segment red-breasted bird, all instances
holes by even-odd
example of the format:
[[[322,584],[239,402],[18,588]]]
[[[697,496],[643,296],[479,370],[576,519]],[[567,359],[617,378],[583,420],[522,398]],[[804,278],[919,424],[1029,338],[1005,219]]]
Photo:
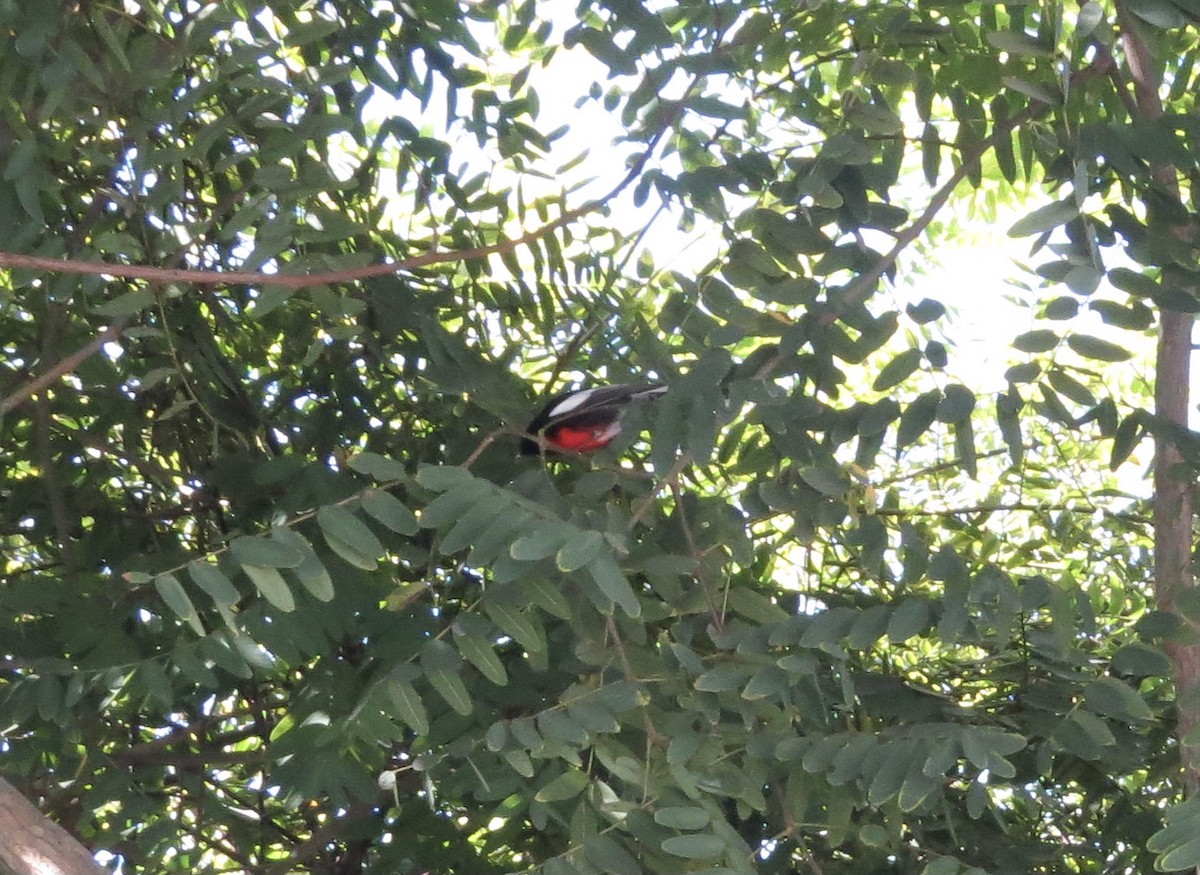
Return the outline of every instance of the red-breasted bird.
[[[621,416],[630,403],[657,398],[668,390],[664,384],[621,384],[568,391],[553,397],[526,427],[527,437],[522,439],[520,451],[523,455],[566,453],[587,453],[602,449],[610,444],[621,432]]]

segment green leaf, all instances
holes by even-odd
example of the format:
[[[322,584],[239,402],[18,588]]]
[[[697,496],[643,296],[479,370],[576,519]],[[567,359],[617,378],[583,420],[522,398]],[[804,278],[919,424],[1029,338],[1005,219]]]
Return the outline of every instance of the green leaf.
[[[824,495],[832,497],[840,497],[845,495],[849,486],[848,480],[841,470],[829,464],[807,466],[797,472],[802,480],[812,488]]]
[[[614,714],[599,702],[589,698],[572,700],[566,707],[568,718],[588,733],[601,733],[610,734],[620,732],[623,727]]]
[[[613,875],[643,875],[643,868],[621,843],[608,834],[596,834],[588,837],[584,842],[584,857],[601,871]]]
[[[706,809],[694,807],[680,807],[670,806],[655,810],[654,821],[660,825],[676,829],[689,830],[699,830],[707,827],[712,817]]]
[[[523,750],[512,749],[503,752],[502,757],[514,771],[523,777],[527,778],[533,778],[536,773],[531,757]]]
[[[1110,677],[1099,677],[1088,685],[1084,690],[1084,702],[1092,710],[1100,714],[1119,719],[1138,721],[1153,719],[1153,713],[1143,698],[1133,689],[1118,679]]]
[[[1107,747],[1115,744],[1115,737],[1104,720],[1089,711],[1081,709],[1076,709],[1069,714],[1069,719],[1073,726],[1065,726],[1064,731],[1068,733],[1081,732],[1097,748]]]
[[[262,320],[270,313],[280,307],[298,293],[299,289],[275,284],[266,284],[260,294],[256,297],[248,314],[252,320]]]
[[[473,705],[471,697],[459,674],[462,660],[458,652],[447,643],[435,638],[425,642],[421,649],[421,668],[435,691],[460,715],[467,716],[472,713]]]
[[[528,524],[528,518],[524,511],[513,506],[513,496],[506,491],[483,492],[474,504],[466,508],[443,536],[440,547],[442,555],[453,555],[469,547],[474,548],[483,532],[489,524],[498,519],[516,520]]]
[[[419,529],[419,523],[415,514],[395,496],[385,490],[379,489],[366,490],[361,499],[363,510],[369,515],[387,528],[401,535],[414,535]]]
[[[344,507],[333,505],[325,505],[318,510],[317,521],[330,548],[351,564],[368,571],[373,570],[377,567],[377,558],[385,552],[383,546],[367,526]]]
[[[976,402],[974,394],[964,386],[957,384],[951,384],[946,387],[942,399],[937,408],[937,417],[941,422],[951,424],[969,424],[969,417],[975,406]]]
[[[722,839],[714,835],[701,833],[696,834],[675,836],[663,841],[660,846],[663,851],[673,856],[694,860],[715,858],[723,855],[727,845]]]
[[[768,665],[757,670],[741,691],[741,697],[748,701],[756,701],[766,698],[784,696],[788,690],[789,682],[786,671],[775,665]]]
[[[1056,332],[1046,329],[1038,329],[1018,335],[1012,342],[1013,347],[1020,351],[1028,353],[1038,353],[1048,351],[1054,348],[1059,343],[1059,336]]]
[[[1114,470],[1127,460],[1146,433],[1142,416],[1136,411],[1121,421],[1114,436],[1109,466],[1111,470]]]
[[[1004,76],[1001,81],[1007,87],[1049,106],[1058,106],[1062,101],[1061,94],[1039,83],[1013,76]],[[1023,236],[1010,230],[1010,236]]]
[[[571,572],[588,564],[595,560],[605,542],[602,533],[595,531],[579,531],[572,535],[566,543],[557,551],[556,564],[559,570],[563,572]]]
[[[234,539],[230,546],[231,555],[239,564],[270,568],[293,568],[302,563],[305,554],[293,546],[276,539],[259,536],[244,536]]]
[[[408,726],[419,735],[427,735],[430,729],[427,712],[421,699],[416,690],[410,682],[389,678],[384,681],[386,691],[395,710],[395,716]]]
[[[1044,318],[1055,320],[1068,320],[1074,318],[1078,313],[1080,307],[1079,300],[1071,296],[1067,295],[1055,298],[1047,302],[1043,311]]]
[[[362,452],[351,458],[348,463],[351,469],[382,482],[401,480],[407,476],[407,470],[402,463],[394,459],[372,452]]]
[[[1097,403],[1097,399],[1087,387],[1060,369],[1054,368],[1047,373],[1047,379],[1052,388],[1057,392],[1082,405],[1093,406]]]
[[[510,548],[509,552],[513,559],[520,561],[535,561],[543,559],[555,554],[570,536],[569,531],[564,530],[560,525],[548,524],[514,541]]]
[[[743,586],[735,586],[728,591],[727,602],[729,609],[735,613],[759,625],[771,625],[786,622],[790,615],[765,594],[751,590]]]
[[[485,619],[475,614],[461,614],[452,625],[455,643],[461,655],[474,665],[487,678],[498,686],[506,686],[509,679],[503,664],[496,652],[496,643],[492,629]]]
[[[523,585],[530,598],[530,602],[548,613],[561,619],[570,619],[572,611],[570,603],[556,583],[544,577],[533,576],[525,579]]]
[[[1024,404],[1016,389],[1012,388],[1007,392],[999,394],[996,401],[997,423],[1002,437],[1009,450],[1009,454],[1013,465],[1019,465],[1024,457],[1025,449],[1022,435],[1020,414]]]
[[[876,391],[887,391],[907,379],[919,366],[922,358],[920,350],[911,348],[900,353],[881,369],[874,382],[872,388]]]
[[[906,407],[902,413],[896,435],[897,449],[904,449],[917,441],[929,428],[934,422],[941,399],[940,390],[932,390],[922,394]]]
[[[304,558],[299,565],[294,568],[293,572],[305,590],[319,600],[325,602],[331,601],[335,595],[332,578],[306,539],[293,530],[281,527],[277,527],[272,530],[272,537],[302,554]]]
[[[1007,233],[1011,237],[1021,237],[1046,232],[1065,224],[1079,216],[1079,209],[1072,197],[1062,201],[1049,204],[1036,209],[1013,224]]]
[[[915,748],[909,745],[890,744],[888,748],[888,754],[881,764],[879,769],[871,779],[868,789],[867,798],[871,805],[881,805],[894,797],[900,792],[909,771]]]
[[[1132,353],[1121,346],[1089,335],[1074,334],[1067,337],[1067,344],[1073,351],[1086,358],[1108,362],[1120,362],[1125,361],[1132,357]]]
[[[157,301],[154,292],[148,289],[141,289],[121,295],[94,309],[97,315],[111,318],[131,316],[154,305]]]
[[[624,610],[629,617],[634,618],[641,615],[641,606],[628,580],[611,554],[602,551],[588,566],[591,576],[605,595]]]
[[[1081,7],[1077,16],[1075,38],[1081,40],[1091,35],[1104,20],[1104,10],[1102,4],[1093,0],[1088,0]]]
[[[1172,670],[1170,659],[1162,649],[1146,643],[1134,641],[1121,647],[1112,655],[1111,662],[1113,670],[1122,674],[1140,676],[1170,677]]]
[[[935,321],[945,315],[946,307],[939,301],[927,297],[915,304],[906,305],[905,310],[906,314],[918,324],[925,324]]]
[[[296,608],[294,597],[287,583],[279,571],[274,568],[267,568],[251,565],[242,565],[243,570],[247,575],[255,587],[264,598],[281,611],[290,612]]]
[[[154,584],[160,596],[172,611],[188,624],[197,635],[203,636],[206,632],[200,620],[195,608],[179,580],[170,572],[157,575],[154,579]]]
[[[506,599],[485,596],[484,603],[485,611],[504,633],[513,638],[527,650],[536,653],[545,653],[547,645],[544,630],[533,612],[524,610]]]
[[[1200,837],[1196,837],[1176,846],[1158,857],[1155,862],[1155,868],[1163,872],[1193,870],[1200,866]]]
[[[708,117],[723,120],[746,119],[750,113],[745,105],[740,106],[731,104],[713,97],[691,97],[686,104],[688,109]]]
[[[894,135],[903,129],[902,121],[890,107],[883,105],[864,103],[855,103],[846,112],[847,121],[862,128],[870,134],[882,136]]]
[[[1072,292],[1083,297],[1089,296],[1096,291],[1104,275],[1091,265],[1078,265],[1070,270],[1065,277],[1064,282]]]
[[[545,784],[537,791],[534,797],[537,801],[545,803],[562,801],[575,797],[588,786],[588,778],[586,774],[578,769],[569,769]]]
[[[903,600],[895,609],[887,627],[887,635],[890,643],[901,643],[925,631],[929,627],[931,620],[931,611],[929,603],[924,598],[916,597],[910,597]]]
[[[1022,32],[1007,30],[988,30],[985,34],[988,43],[999,50],[1017,55],[1048,58],[1053,56],[1053,47],[1045,45],[1034,37]]]
[[[201,560],[195,560],[186,567],[193,581],[211,597],[218,607],[227,608],[237,603],[241,597],[238,591],[217,565]]]
[[[564,742],[575,747],[581,747],[587,745],[590,739],[587,731],[561,708],[550,708],[537,715],[537,724],[542,737],[548,740],[555,740]]]
[[[421,467],[416,477],[417,482],[423,487],[434,492],[444,492],[455,487],[474,482],[474,478],[468,470],[455,466],[438,466],[431,465]]]

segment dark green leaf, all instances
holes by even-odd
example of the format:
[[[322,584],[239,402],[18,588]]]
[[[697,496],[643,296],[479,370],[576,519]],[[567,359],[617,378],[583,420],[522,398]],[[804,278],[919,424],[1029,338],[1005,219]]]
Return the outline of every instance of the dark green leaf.
[[[1046,232],[1062,225],[1078,217],[1079,211],[1073,197],[1065,200],[1046,205],[1036,209],[1012,225],[1007,233],[1012,237],[1021,237]],[[1052,98],[1044,102],[1057,103],[1056,99]]]
[[[1119,362],[1128,360],[1132,354],[1122,346],[1088,335],[1074,334],[1067,337],[1067,343],[1073,351],[1086,358],[1108,362]]]
[[[1025,353],[1038,353],[1047,351],[1054,348],[1059,343],[1059,336],[1056,332],[1046,329],[1039,329],[1024,333],[1013,339],[1013,347]]]
[[[178,579],[171,573],[158,574],[154,579],[155,586],[160,596],[172,611],[188,624],[197,635],[204,635],[205,631],[194,606]]]
[[[264,598],[281,611],[290,612],[296,608],[294,597],[287,583],[279,571],[274,568],[267,568],[250,565],[242,565],[243,569],[255,587]]]
[[[380,481],[402,480],[408,474],[403,464],[396,460],[373,452],[364,452],[350,458],[348,465],[351,469]]]
[[[920,364],[922,356],[919,349],[911,348],[900,353],[881,369],[872,386],[875,391],[887,391],[902,382],[915,371]]]
[[[570,572],[582,567],[595,560],[604,544],[603,535],[598,531],[576,531],[558,551],[556,558],[556,565],[561,572]]]
[[[621,607],[629,617],[638,617],[641,612],[640,604],[628,580],[612,556],[607,553],[600,553],[587,567],[602,592],[617,605]]]
[[[1139,721],[1152,719],[1153,714],[1143,698],[1133,689],[1118,679],[1110,677],[1100,677],[1089,684],[1084,690],[1084,700],[1088,707],[1097,713],[1119,719]]]
[[[364,511],[381,524],[395,532],[404,535],[414,535],[419,529],[419,523],[414,513],[402,502],[392,494],[382,489],[372,489],[365,492],[362,497],[361,502]]]
[[[941,399],[941,393],[937,390],[931,390],[917,397],[902,413],[896,436],[897,448],[902,449],[916,442],[929,428],[935,420]]]
[[[508,682],[508,676],[503,664],[496,652],[496,644],[490,625],[480,616],[473,614],[464,614],[457,618],[452,628],[455,636],[455,643],[460,653],[494,684],[504,687]]]
[[[702,808],[690,807],[666,807],[655,810],[654,821],[661,825],[676,829],[689,830],[697,830],[705,828],[709,824],[711,817],[709,812]]]
[[[664,840],[660,846],[663,851],[673,856],[694,860],[716,858],[723,854],[726,846],[724,841],[715,835],[698,833],[694,834],[675,836]]]
[[[274,568],[294,568],[304,560],[304,554],[290,545],[276,539],[255,536],[236,538],[230,545],[231,554],[240,564]]]
[[[216,565],[198,559],[188,565],[189,574],[195,583],[208,594],[218,606],[227,608],[237,603],[240,599],[240,595],[236,588]]]
[[[613,875],[642,875],[643,868],[621,843],[611,836],[604,834],[589,836],[584,843],[584,857],[601,871]]]
[[[415,688],[408,682],[390,678],[385,681],[385,687],[394,709],[395,716],[408,726],[419,735],[426,735],[429,731],[429,723],[427,713],[423,703]]]
[[[327,505],[320,508],[317,515],[317,521],[327,542],[331,548],[350,563],[365,570],[373,570],[376,566],[378,557],[384,553],[383,546],[367,526],[352,513],[343,507],[335,505]]]
[[[534,798],[540,802],[557,802],[573,798],[583,791],[588,783],[587,774],[577,769],[569,769],[544,785],[537,791]]]

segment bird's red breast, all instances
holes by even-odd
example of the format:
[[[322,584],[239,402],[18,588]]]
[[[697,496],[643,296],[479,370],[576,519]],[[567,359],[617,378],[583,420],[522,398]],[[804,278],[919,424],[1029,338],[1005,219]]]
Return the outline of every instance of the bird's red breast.
[[[602,449],[610,444],[621,432],[621,416],[625,408],[632,402],[658,397],[666,391],[666,386],[659,384],[622,384],[568,391],[554,397],[525,428],[528,435],[521,443],[521,453],[533,455],[543,452],[587,453]]]

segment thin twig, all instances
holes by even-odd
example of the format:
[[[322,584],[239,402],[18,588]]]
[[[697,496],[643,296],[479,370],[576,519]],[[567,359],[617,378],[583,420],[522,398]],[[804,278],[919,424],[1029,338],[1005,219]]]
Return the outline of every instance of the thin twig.
[[[121,317],[105,328],[90,341],[74,353],[62,359],[45,372],[14,391],[6,397],[0,400],[0,415],[7,413],[33,395],[50,386],[55,380],[75,370],[81,363],[103,347],[106,343],[116,340],[129,318]]]
[[[630,520],[629,527],[631,529],[636,526],[665,487],[674,484],[685,466],[691,462],[693,458],[691,452],[685,452],[678,457],[672,467],[664,477],[655,483],[650,493],[637,508]]]

